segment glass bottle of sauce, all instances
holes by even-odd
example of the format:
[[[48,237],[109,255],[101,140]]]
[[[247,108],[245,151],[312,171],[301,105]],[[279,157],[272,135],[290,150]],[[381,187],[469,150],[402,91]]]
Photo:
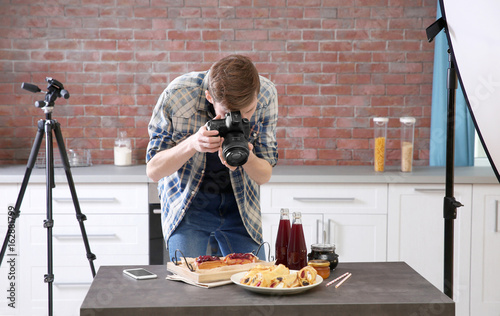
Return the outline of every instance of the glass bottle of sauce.
[[[280,210],[280,219],[276,241],[275,247],[276,259],[276,265],[281,264],[288,266],[287,259],[287,250],[291,231],[291,227],[289,217],[289,211],[286,207]]]
[[[301,212],[294,212],[290,238],[287,251],[287,258],[288,268],[294,270],[299,270],[307,265],[307,249],[304,236],[302,223],[301,216]]]

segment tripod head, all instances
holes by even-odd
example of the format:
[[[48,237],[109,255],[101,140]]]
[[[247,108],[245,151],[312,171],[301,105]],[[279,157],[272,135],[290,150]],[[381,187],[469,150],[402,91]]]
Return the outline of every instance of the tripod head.
[[[70,96],[69,91],[65,90],[63,84],[57,80],[46,76],[46,80],[48,83],[46,92],[41,90],[38,86],[31,84],[23,82],[21,87],[24,89],[34,93],[42,92],[46,94],[44,100],[39,101],[35,102],[35,106],[39,108],[50,108],[54,107],[54,103],[57,98],[62,97],[67,100]]]

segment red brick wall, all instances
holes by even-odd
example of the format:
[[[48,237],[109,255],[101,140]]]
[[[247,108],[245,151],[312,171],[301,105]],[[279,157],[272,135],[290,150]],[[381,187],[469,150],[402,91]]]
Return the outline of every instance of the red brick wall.
[[[60,122],[67,148],[90,148],[94,164],[113,163],[113,144],[120,131],[126,131],[133,141],[135,163],[143,163],[148,140],[147,127],[156,98],[172,79],[185,72],[208,69],[213,62],[225,55],[236,52],[251,56],[261,73],[275,82],[279,93],[280,116],[278,132],[280,164],[368,165],[373,163],[373,116],[389,116],[388,165],[399,165],[399,116],[413,116],[417,118],[415,137],[415,165],[428,165],[433,55],[433,45],[426,41],[425,28],[435,20],[436,0],[123,0],[88,0],[42,1],[19,0],[0,2],[0,164],[23,164],[27,161],[35,134],[37,121],[44,118],[43,112],[34,106],[34,102],[43,98],[42,94],[33,94],[21,89],[21,82],[34,83],[44,90],[46,86],[45,77],[52,77],[62,82],[71,94],[70,100],[57,99],[52,116]]]

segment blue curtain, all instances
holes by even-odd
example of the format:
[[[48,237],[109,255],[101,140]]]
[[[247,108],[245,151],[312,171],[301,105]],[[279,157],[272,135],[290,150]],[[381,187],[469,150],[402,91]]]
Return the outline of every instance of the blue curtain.
[[[446,166],[446,145],[447,123],[447,102],[448,92],[446,84],[447,80],[447,71],[449,66],[448,45],[445,32],[441,31],[434,39],[435,45],[432,94],[431,127],[430,144],[430,166]],[[463,91],[459,83],[456,92],[455,144],[455,166],[474,166],[474,125],[464,98]],[[437,18],[441,18],[441,12],[438,0]]]

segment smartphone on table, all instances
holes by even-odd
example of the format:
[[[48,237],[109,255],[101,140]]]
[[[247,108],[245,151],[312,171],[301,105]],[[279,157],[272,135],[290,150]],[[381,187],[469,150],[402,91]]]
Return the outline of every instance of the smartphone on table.
[[[128,276],[138,280],[149,279],[157,278],[157,275],[143,268],[130,268],[132,269],[127,269],[123,270],[123,273]]]

